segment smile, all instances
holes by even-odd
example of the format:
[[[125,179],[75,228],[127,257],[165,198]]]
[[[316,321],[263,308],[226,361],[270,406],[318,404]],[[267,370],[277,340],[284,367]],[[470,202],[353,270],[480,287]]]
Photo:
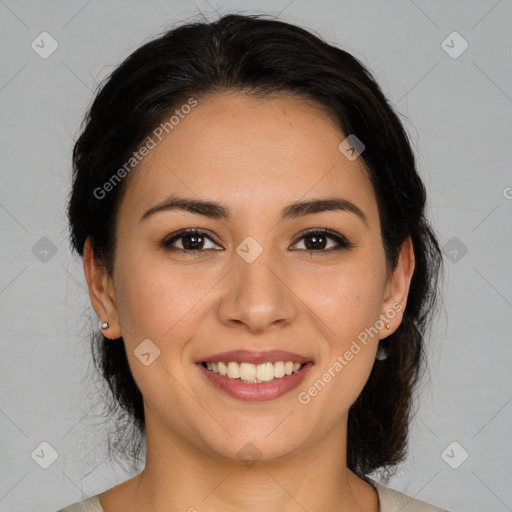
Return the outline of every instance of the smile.
[[[265,362],[260,364],[255,364],[244,362],[239,363],[234,361],[226,362],[206,362],[202,363],[205,368],[212,372],[226,377],[230,379],[241,380],[247,383],[263,383],[272,381],[299,372],[304,365],[301,363],[290,361]]]
[[[274,400],[285,396],[300,385],[314,365],[312,361],[301,363],[286,361],[269,362],[256,364],[232,361],[226,362],[209,362],[197,363],[196,366],[210,384],[214,388],[235,399],[250,402],[258,402]]]

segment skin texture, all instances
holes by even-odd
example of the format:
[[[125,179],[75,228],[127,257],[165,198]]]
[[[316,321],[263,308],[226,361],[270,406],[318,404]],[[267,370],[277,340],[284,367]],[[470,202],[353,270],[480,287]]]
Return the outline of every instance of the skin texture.
[[[119,210],[113,277],[95,258],[88,239],[83,260],[92,304],[99,318],[111,324],[104,334],[113,339],[123,336],[131,369],[144,398],[147,435],[147,455],[145,471],[103,494],[100,501],[106,512],[163,510],[236,511],[379,511],[377,491],[346,468],[346,432],[348,411],[369,377],[379,342],[400,326],[415,263],[410,238],[403,245],[397,269],[391,274],[387,272],[376,199],[360,158],[350,162],[337,148],[346,137],[326,113],[301,99],[283,95],[261,100],[233,93],[198,98],[198,105],[152,150],[132,176]],[[255,350],[284,349],[307,356],[315,364],[299,388],[273,401],[251,403],[232,398],[209,383],[194,362],[214,353],[242,348]],[[372,326],[395,305],[402,308],[356,356],[305,406],[297,401],[297,393],[309,389],[367,326]],[[142,213],[171,195],[219,201],[233,211],[233,218],[220,220],[178,210],[161,211],[140,222]],[[341,211],[322,212],[280,222],[280,210],[291,202],[337,196],[355,203],[366,215],[367,225],[353,213]],[[162,241],[182,228],[198,228],[208,235],[198,255],[162,248]],[[337,242],[329,238],[321,248],[306,250],[312,239],[300,235],[307,228],[329,229],[345,236],[356,247],[330,252]],[[235,250],[248,235],[254,238],[264,250],[254,262],[248,264]],[[162,351],[150,366],[143,365],[133,352],[148,337]],[[237,454],[250,441],[262,455],[251,468],[241,463]],[[173,244],[179,250],[190,240],[181,238]]]

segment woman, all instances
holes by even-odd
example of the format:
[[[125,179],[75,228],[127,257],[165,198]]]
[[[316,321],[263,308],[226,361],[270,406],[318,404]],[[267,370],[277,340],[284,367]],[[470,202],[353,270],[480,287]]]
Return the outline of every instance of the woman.
[[[439,246],[425,215],[426,194],[404,129],[369,72],[351,55],[326,43],[299,27],[254,16],[228,15],[212,23],[194,23],[171,30],[135,51],[112,74],[96,96],[74,150],[74,182],[68,210],[74,248],[82,256],[91,302],[99,318],[101,335],[95,339],[98,363],[117,403],[127,412],[147,444],[144,470],[128,481],[61,511],[90,510],[110,512],[189,510],[327,511],[441,511],[378,483],[368,476],[377,470],[386,475],[405,458],[413,392],[421,373],[425,336],[434,311],[441,260]]]

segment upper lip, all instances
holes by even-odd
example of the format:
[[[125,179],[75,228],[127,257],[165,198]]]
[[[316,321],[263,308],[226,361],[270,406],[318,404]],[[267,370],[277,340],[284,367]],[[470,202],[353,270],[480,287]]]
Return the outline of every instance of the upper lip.
[[[196,363],[209,362],[228,362],[232,361],[237,362],[245,362],[255,364],[260,364],[268,362],[287,361],[291,361],[299,363],[306,363],[312,360],[310,358],[294,353],[288,351],[278,350],[274,350],[254,351],[241,349],[241,350],[228,351],[207,356],[196,361]]]

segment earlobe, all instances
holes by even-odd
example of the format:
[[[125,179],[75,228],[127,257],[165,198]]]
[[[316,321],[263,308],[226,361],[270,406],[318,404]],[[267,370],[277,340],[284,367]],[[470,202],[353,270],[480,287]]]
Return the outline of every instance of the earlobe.
[[[406,305],[415,265],[414,249],[411,237],[409,235],[402,244],[397,265],[391,276],[389,276],[386,286],[386,292],[383,304],[383,310],[382,315],[386,323],[390,325],[390,330],[384,329],[380,339],[387,337],[395,331],[401,323]]]
[[[89,236],[84,245],[83,264],[84,272],[88,286],[90,301],[100,321],[100,330],[105,337],[112,339],[116,339],[121,337],[120,327],[118,319],[118,315],[113,286],[105,265],[98,260],[95,255],[91,238]]]

